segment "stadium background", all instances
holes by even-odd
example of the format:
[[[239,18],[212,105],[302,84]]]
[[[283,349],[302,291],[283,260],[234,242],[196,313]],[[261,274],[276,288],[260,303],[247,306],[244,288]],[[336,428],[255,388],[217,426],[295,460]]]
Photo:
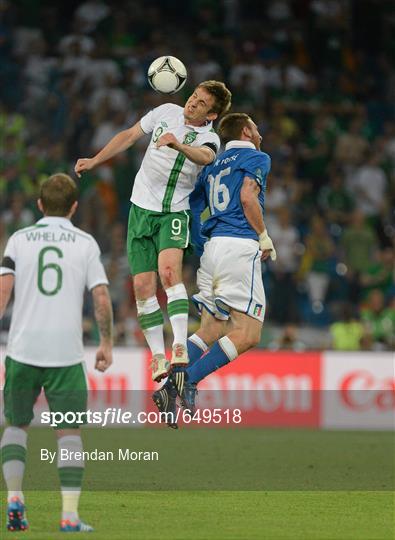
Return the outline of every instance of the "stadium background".
[[[85,448],[125,446],[164,450],[160,469],[113,469],[100,465],[88,467],[81,502],[81,515],[96,527],[95,538],[205,538],[301,538],[392,538],[394,473],[393,394],[394,285],[395,63],[395,5],[392,0],[277,0],[103,1],[0,0],[0,253],[13,232],[39,218],[35,202],[39,182],[54,171],[72,172],[76,158],[92,155],[118,131],[131,125],[149,109],[167,101],[147,86],[146,69],[158,55],[172,54],[181,58],[190,72],[186,88],[171,100],[181,104],[197,82],[211,78],[223,79],[233,91],[233,110],[249,112],[262,130],[264,150],[272,156],[273,167],[268,182],[265,219],[278,251],[277,263],[263,266],[268,310],[261,346],[267,350],[253,351],[206,379],[199,395],[201,407],[213,391],[223,409],[236,394],[244,406],[241,430],[201,426],[176,432],[160,426],[141,429],[84,429]],[[81,196],[75,223],[97,237],[110,280],[116,327],[115,365],[103,375],[93,371],[97,332],[88,295],[84,314],[84,329],[91,399],[95,408],[122,405],[129,410],[149,408],[152,389],[144,340],[138,328],[125,251],[125,231],[132,183],[147,143],[141,143],[80,180]],[[29,454],[26,485],[31,538],[55,540],[60,499],[55,467],[36,462],[42,444],[56,448],[52,430],[34,427],[29,432]],[[194,292],[197,260],[191,257],[184,270],[189,292]],[[11,305],[1,326],[1,346],[6,343]],[[198,324],[192,311],[191,330]],[[40,397],[35,421],[44,402]],[[198,479],[207,485],[195,487]]]
[[[77,157],[91,156],[118,131],[131,125],[149,109],[169,99],[153,92],[147,85],[146,70],[152,59],[170,53],[184,60],[190,75],[184,91],[171,99],[181,104],[197,82],[211,78],[223,79],[233,91],[233,110],[250,112],[263,134],[262,148],[273,157],[266,198],[266,222],[278,252],[278,261],[263,268],[268,307],[262,345],[271,349],[390,349],[395,335],[394,238],[393,214],[395,155],[395,5],[392,1],[278,0],[268,2],[227,0],[220,1],[196,0],[184,3],[181,11],[176,1],[69,2],[64,4],[36,0],[0,1],[0,70],[1,248],[15,230],[39,218],[35,203],[39,180],[56,171],[72,172]],[[111,285],[118,345],[144,345],[144,339],[138,328],[124,245],[130,191],[146,145],[145,139],[129,151],[82,178],[80,206],[75,223],[93,234],[100,244]],[[84,330],[87,344],[96,342],[91,305],[86,304]],[[197,260],[192,258],[184,268],[188,292],[194,291]],[[6,317],[1,337],[4,343],[8,321]],[[191,330],[198,324],[192,311]]]

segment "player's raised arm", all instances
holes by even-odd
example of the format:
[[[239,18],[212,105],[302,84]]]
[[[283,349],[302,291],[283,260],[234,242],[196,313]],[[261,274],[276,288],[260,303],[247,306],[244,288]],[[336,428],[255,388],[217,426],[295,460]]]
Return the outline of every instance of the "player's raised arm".
[[[121,131],[110,140],[105,147],[92,158],[81,158],[77,160],[74,170],[77,176],[80,177],[82,172],[89,170],[112,158],[117,154],[124,151],[130,147],[140,138],[145,134],[141,127],[140,122],[137,122],[135,125],[128,129]]]
[[[264,260],[270,256],[271,260],[276,260],[276,253],[272,241],[268,235],[264,221],[261,207],[258,198],[260,188],[255,179],[245,176],[244,179],[240,194],[240,199],[244,212],[246,218],[250,225],[257,233],[259,237],[259,244],[262,251],[262,259]]]
[[[93,288],[92,292],[95,316],[98,325],[100,336],[100,344],[96,356],[96,361],[95,368],[98,370],[103,372],[111,366],[112,362],[113,327],[113,314],[111,301],[107,285],[102,284]]]
[[[212,163],[215,158],[216,154],[214,150],[207,145],[203,145],[199,147],[192,147],[189,145],[181,143],[172,133],[168,132],[161,136],[158,140],[156,145],[158,149],[163,146],[168,146],[184,154],[189,160],[198,165],[203,166]]]

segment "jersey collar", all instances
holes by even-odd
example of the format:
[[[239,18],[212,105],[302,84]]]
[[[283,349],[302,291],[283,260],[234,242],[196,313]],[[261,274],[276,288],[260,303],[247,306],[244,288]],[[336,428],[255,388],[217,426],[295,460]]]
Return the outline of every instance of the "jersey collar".
[[[70,225],[71,223],[69,219],[64,217],[54,216],[46,216],[42,218],[36,223],[39,225],[49,225],[53,224],[66,225]]]
[[[204,133],[210,131],[212,128],[212,122],[208,122],[201,126],[193,126],[185,123],[185,118],[182,114],[182,120],[180,117],[180,124],[182,124],[186,127],[189,128],[198,133]]]
[[[228,150],[232,148],[251,148],[255,150],[257,150],[256,149],[255,145],[251,142],[250,141],[232,140],[227,143],[224,150]]]

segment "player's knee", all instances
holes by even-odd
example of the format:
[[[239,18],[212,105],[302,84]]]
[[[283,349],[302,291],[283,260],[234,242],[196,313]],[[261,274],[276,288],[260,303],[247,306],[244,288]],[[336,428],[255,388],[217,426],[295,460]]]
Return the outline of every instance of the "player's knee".
[[[214,342],[218,341],[222,336],[223,338],[224,333],[220,332],[218,332],[215,328],[213,329],[206,325],[207,326],[201,326],[199,330],[199,336],[206,344],[211,346]]]
[[[165,289],[173,286],[180,282],[180,276],[179,276],[177,271],[170,265],[165,265],[164,267],[159,270],[160,279],[162,284]]]
[[[134,279],[134,289],[136,297],[140,299],[152,297],[155,292],[154,288],[150,279],[143,278],[137,275]]]
[[[217,326],[213,328],[212,333],[212,340],[213,342],[218,340],[224,336],[226,335],[226,329],[224,326],[220,326],[220,327]]]
[[[254,348],[259,345],[260,341],[260,336],[259,336],[256,334],[255,334],[251,336],[249,343],[249,348]]]
[[[256,347],[260,344],[261,338],[261,336],[262,326],[261,326],[255,330],[253,334],[252,339],[251,348]]]
[[[245,341],[248,348],[249,349],[253,348],[259,345],[261,336],[261,329],[255,328],[249,328],[251,329],[247,329],[245,336]]]

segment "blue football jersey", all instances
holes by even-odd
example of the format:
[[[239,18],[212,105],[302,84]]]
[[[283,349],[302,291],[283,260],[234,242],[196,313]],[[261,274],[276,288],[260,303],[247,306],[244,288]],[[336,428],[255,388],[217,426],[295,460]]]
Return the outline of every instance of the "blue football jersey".
[[[240,199],[240,194],[245,176],[255,179],[261,189],[258,196],[263,212],[267,176],[270,170],[271,161],[269,155],[255,149],[241,145],[237,147],[236,142],[232,142],[232,146],[217,157],[213,163],[203,169],[197,181],[195,188],[190,197],[190,205],[193,218],[192,235],[192,240],[200,252],[205,239],[215,236],[228,236],[257,239],[258,235],[246,219]],[[202,225],[200,230],[200,215],[207,206],[210,211],[210,216]]]

